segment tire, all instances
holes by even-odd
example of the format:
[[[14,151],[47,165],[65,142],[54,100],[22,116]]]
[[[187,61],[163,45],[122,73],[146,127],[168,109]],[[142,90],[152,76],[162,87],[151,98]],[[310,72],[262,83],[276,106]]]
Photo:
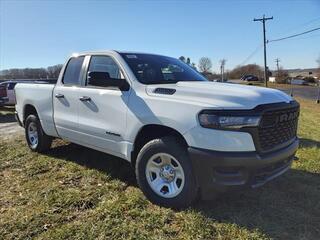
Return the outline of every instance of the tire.
[[[37,152],[44,152],[48,150],[51,147],[52,139],[51,137],[45,134],[42,128],[39,118],[35,115],[29,115],[26,120],[25,123],[25,135],[28,146],[32,151]]]
[[[158,205],[171,208],[178,209],[186,208],[193,204],[197,197],[197,187],[190,160],[185,146],[179,142],[178,138],[170,137],[164,137],[159,139],[155,139],[147,143],[140,151],[137,157],[135,169],[138,185],[148,199],[152,202]]]

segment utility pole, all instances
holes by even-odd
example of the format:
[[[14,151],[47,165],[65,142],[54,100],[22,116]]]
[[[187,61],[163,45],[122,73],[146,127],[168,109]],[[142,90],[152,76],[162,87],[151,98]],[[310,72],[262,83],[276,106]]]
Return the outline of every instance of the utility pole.
[[[276,78],[280,78],[279,77],[279,64],[280,60],[281,59],[277,58],[275,60],[277,67],[277,73]],[[276,80],[277,80],[278,79],[276,79]]]
[[[220,63],[221,77],[221,81],[224,82],[224,73],[225,67],[226,59],[222,59],[221,61],[220,59]]]
[[[279,64],[280,60],[281,59],[277,58],[275,60],[277,67],[277,73],[279,76]]]
[[[320,102],[320,79],[318,79],[318,93],[316,103],[319,104]]]
[[[266,51],[266,38],[265,23],[267,20],[271,20],[274,18],[272,17],[266,18],[264,14],[263,17],[264,18],[256,19],[256,18],[252,21],[259,21],[263,23],[263,36],[264,52],[264,73],[265,81],[265,85],[267,88],[268,76],[267,64]]]

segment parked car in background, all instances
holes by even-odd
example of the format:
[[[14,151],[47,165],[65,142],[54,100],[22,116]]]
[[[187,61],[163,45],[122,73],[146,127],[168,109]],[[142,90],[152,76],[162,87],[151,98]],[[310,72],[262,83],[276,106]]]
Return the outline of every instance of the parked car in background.
[[[8,101],[6,86],[6,84],[1,84],[0,82],[0,106],[1,106],[5,105]]]
[[[259,78],[253,75],[244,75],[241,79],[241,80],[246,81],[259,81]]]
[[[290,82],[290,84],[295,85],[308,85],[308,84],[305,80],[301,79],[292,79]]]
[[[20,81],[16,81],[12,80],[14,81],[7,81],[0,83],[1,88],[3,92],[3,94],[7,99],[8,100],[4,102],[4,105],[15,105],[16,101],[15,100],[15,96],[14,89],[15,85]]]

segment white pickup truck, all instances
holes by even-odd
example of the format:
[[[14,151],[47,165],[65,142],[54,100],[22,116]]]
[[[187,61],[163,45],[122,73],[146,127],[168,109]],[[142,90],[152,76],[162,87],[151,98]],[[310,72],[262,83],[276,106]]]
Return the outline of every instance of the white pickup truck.
[[[174,58],[152,54],[110,51],[84,53],[71,56],[62,69],[57,84],[18,84],[15,89],[17,102],[16,107],[16,117],[21,126],[25,128],[26,140],[31,150],[39,152],[48,151],[53,138],[59,138],[113,155],[117,156],[131,162],[135,170],[138,184],[149,200],[160,205],[177,208],[187,207],[199,197],[209,199],[218,192],[241,186],[257,187],[280,175],[289,169],[298,146],[297,129],[299,110],[299,104],[289,96],[280,91],[266,88],[223,83],[209,82],[198,72],[183,62]]]

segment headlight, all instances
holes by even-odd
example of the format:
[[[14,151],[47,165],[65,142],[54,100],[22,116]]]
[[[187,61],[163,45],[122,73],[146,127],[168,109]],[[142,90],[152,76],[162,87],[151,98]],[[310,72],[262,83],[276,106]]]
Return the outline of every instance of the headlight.
[[[208,113],[200,113],[199,116],[199,121],[201,126],[207,128],[213,128],[217,129],[222,128],[238,129],[244,127],[249,127],[258,126],[260,121],[261,116],[227,116],[219,115]]]

